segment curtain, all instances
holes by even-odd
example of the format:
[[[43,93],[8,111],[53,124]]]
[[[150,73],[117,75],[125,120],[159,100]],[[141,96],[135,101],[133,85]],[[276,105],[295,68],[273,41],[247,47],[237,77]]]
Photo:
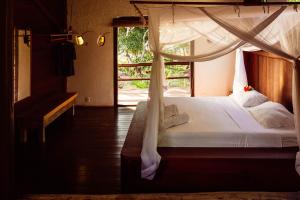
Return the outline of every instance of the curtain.
[[[293,99],[293,106],[295,126],[296,131],[297,135],[298,144],[300,147],[300,99],[299,97],[300,93],[299,88],[300,90],[299,70],[300,64],[299,60],[300,54],[300,47],[299,43],[300,35],[300,17],[298,13],[287,12],[277,17],[277,19],[270,25],[265,29],[264,34],[254,34],[250,32],[245,32],[238,27],[236,27],[229,23],[215,16],[208,12],[204,9],[201,10],[208,15],[207,16],[217,23],[229,32],[239,37],[245,41],[255,46],[288,59],[294,63],[293,68],[293,87],[292,91]],[[298,151],[296,158],[295,168],[300,176],[300,152]]]
[[[233,86],[233,93],[237,93],[243,91],[243,87],[247,85],[248,85],[247,77],[246,72],[245,66],[244,63],[243,53],[242,49],[238,49],[237,48],[236,53],[235,70]]]
[[[163,96],[164,70],[163,57],[174,59],[180,61],[204,61],[211,60],[224,55],[233,51],[240,47],[249,49],[254,46],[267,51],[277,54],[290,60],[295,63],[293,81],[293,101],[296,130],[299,144],[300,144],[299,124],[300,124],[299,116],[300,112],[299,107],[299,91],[300,87],[299,76],[299,62],[296,62],[300,54],[300,47],[298,43],[300,35],[300,30],[299,26],[300,18],[299,14],[289,7],[273,6],[269,8],[268,12],[263,12],[262,7],[258,6],[254,6],[240,7],[236,13],[232,7],[219,7],[197,8],[173,6],[172,7],[156,8],[149,8],[149,29],[150,47],[154,54],[149,91],[149,99],[147,108],[146,125],[144,132],[143,145],[141,154],[142,164],[142,170],[141,174],[142,178],[153,179],[161,158],[157,152],[157,143],[159,132],[163,131],[164,120],[164,101]],[[174,45],[192,41],[199,40],[201,44],[197,55],[189,56],[182,56],[167,53],[167,49]],[[246,76],[240,67],[240,83],[235,84],[236,88],[240,88],[241,84],[246,83]]]

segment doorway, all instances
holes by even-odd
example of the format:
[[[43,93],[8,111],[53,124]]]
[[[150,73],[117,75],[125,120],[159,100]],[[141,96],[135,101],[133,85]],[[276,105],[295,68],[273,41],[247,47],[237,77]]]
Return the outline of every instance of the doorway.
[[[115,28],[114,41],[116,42],[115,47],[115,100],[115,106],[136,106],[139,101],[146,101],[148,97],[148,90],[150,82],[150,76],[153,58],[153,55],[149,46],[148,27],[134,27],[119,27]],[[177,96],[182,97],[186,97],[193,96],[193,63],[187,62],[177,62],[171,59],[164,59],[166,68],[165,67],[166,77],[166,89],[163,96],[173,97]],[[191,43],[184,43],[168,49],[169,53],[181,55],[191,55]]]

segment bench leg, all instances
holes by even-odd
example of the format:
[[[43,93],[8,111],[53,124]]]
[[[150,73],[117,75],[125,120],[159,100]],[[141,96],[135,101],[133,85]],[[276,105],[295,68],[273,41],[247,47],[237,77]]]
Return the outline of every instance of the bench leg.
[[[39,139],[40,143],[44,143],[43,144],[46,142],[45,131],[45,127],[43,126],[42,125],[39,129]]]
[[[20,138],[22,143],[27,143],[28,139],[28,133],[26,128],[22,128],[20,132],[21,134],[21,138]]]
[[[74,118],[75,115],[75,104],[73,104],[72,107],[72,114]]]

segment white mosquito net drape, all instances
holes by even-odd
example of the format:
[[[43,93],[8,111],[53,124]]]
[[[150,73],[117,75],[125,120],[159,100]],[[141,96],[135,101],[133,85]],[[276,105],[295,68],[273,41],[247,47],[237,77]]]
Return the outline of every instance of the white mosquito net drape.
[[[300,62],[297,60],[300,54],[300,15],[292,7],[280,6],[272,6],[263,10],[263,7],[259,6],[234,8],[229,6],[225,7],[214,7],[202,8],[171,6],[172,7],[154,8],[149,8],[149,27],[150,47],[154,54],[149,91],[149,96],[141,157],[142,161],[142,170],[141,174],[142,178],[153,179],[161,158],[157,151],[157,145],[159,134],[164,128],[164,100],[163,96],[164,68],[163,57],[174,59],[180,61],[205,61],[214,59],[229,53],[239,48],[244,49],[250,49],[254,46],[260,49],[277,54],[295,63],[293,74],[293,104],[298,143],[300,145],[300,134],[299,130],[300,120],[299,116],[300,112],[299,87],[300,87],[299,72]],[[198,54],[191,56],[184,56],[169,54],[165,51],[173,45],[192,41],[197,39],[200,43]],[[241,71],[239,77],[235,77],[235,80],[240,80],[234,83],[234,90],[240,90],[244,83],[247,83],[245,72]],[[296,168],[300,174],[300,153],[297,153]],[[242,63],[243,59],[237,62]],[[241,67],[240,70],[246,70]]]

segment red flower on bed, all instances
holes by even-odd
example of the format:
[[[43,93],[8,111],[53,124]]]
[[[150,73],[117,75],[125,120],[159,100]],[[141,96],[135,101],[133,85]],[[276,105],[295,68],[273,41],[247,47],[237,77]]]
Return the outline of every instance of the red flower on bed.
[[[244,86],[244,90],[245,92],[250,91],[253,89],[251,86],[247,85],[248,86]]]

